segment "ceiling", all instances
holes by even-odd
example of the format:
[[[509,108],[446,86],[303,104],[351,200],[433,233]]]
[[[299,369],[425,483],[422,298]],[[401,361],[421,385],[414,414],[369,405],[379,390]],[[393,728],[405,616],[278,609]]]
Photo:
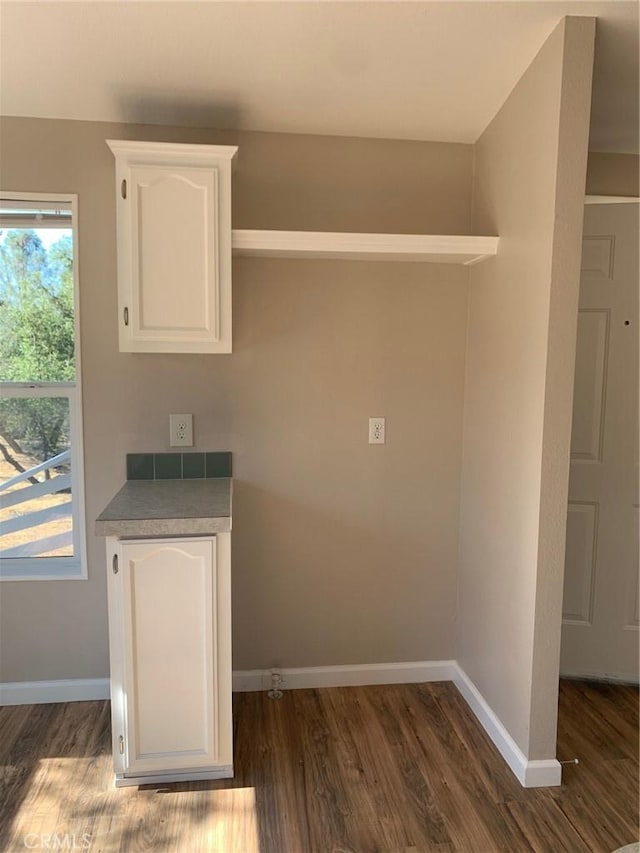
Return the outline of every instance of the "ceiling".
[[[168,124],[222,128],[441,141],[475,142],[561,17],[566,14],[598,16],[591,137],[591,150],[638,153],[638,5],[634,0],[498,2],[430,2],[426,0],[268,2],[198,0],[102,2],[97,0],[31,2],[0,0],[0,112],[5,115]]]

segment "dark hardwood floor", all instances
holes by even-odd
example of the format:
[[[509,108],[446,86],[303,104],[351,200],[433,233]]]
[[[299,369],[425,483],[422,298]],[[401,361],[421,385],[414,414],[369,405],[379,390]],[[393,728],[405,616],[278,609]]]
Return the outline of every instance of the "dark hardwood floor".
[[[451,683],[290,691],[278,702],[259,692],[234,696],[236,776],[233,780],[115,789],[112,783],[109,710],[107,701],[0,708],[0,851],[48,850],[133,851],[251,853],[373,853],[377,851],[468,851],[472,853],[539,851],[546,853],[592,851],[607,853],[638,839],[638,689],[565,680],[561,683],[558,749],[560,760],[579,757],[579,765],[565,765],[562,787],[525,790],[516,781]]]

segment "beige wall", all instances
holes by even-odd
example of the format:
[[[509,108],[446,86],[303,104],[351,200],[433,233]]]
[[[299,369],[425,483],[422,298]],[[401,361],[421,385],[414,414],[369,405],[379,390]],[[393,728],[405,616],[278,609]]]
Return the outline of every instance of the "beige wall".
[[[464,420],[457,659],[529,760],[555,757],[555,732],[569,443],[582,214],[585,179],[594,30],[593,18],[567,18],[557,27],[476,145],[473,229],[501,235],[498,258],[471,268]]]
[[[193,411],[197,449],[229,449],[234,453],[235,494],[233,552],[234,666],[239,669],[451,658],[454,654],[457,544],[467,285],[466,268],[382,263],[241,260],[234,265],[234,352],[231,356],[147,355],[117,352],[113,162],[105,137],[238,143],[240,152],[234,178],[234,226],[465,234],[470,224],[472,146],[244,133],[225,133],[64,121],[4,119],[0,127],[0,185],[4,190],[78,193],[89,581],[0,583],[0,682],[108,675],[105,574],[102,541],[93,535],[94,519],[125,479],[125,452],[167,450],[168,413]],[[384,448],[367,445],[367,418],[386,415],[388,439]]]
[[[640,195],[639,176],[640,172],[639,168],[640,160],[639,155],[628,154],[589,152],[588,160],[586,193],[596,195],[616,195],[637,197]]]

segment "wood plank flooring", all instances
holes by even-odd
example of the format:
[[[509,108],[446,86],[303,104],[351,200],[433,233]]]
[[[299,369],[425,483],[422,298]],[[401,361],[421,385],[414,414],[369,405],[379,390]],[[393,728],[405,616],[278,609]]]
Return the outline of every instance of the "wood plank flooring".
[[[489,853],[494,851],[554,853],[588,851],[607,853],[638,839],[638,690],[631,687],[561,682],[558,745],[559,759],[579,758],[579,765],[565,765],[562,787],[524,791],[516,781],[451,683],[289,691],[277,702],[258,692],[234,696],[236,778],[232,780],[114,789],[112,781],[109,710],[107,701],[0,708],[0,851],[50,850],[129,851],[251,853],[408,853],[414,851]]]

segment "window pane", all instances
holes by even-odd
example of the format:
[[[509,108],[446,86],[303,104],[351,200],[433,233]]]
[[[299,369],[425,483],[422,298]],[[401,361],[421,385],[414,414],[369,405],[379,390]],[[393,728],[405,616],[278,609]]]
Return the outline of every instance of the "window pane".
[[[0,382],[30,382],[71,381],[75,380],[73,244],[72,230],[68,228],[42,228],[38,229],[10,228],[0,230]]]
[[[0,558],[10,558],[52,556],[58,557],[73,556],[70,433],[70,405],[68,397],[2,397],[0,403]]]

